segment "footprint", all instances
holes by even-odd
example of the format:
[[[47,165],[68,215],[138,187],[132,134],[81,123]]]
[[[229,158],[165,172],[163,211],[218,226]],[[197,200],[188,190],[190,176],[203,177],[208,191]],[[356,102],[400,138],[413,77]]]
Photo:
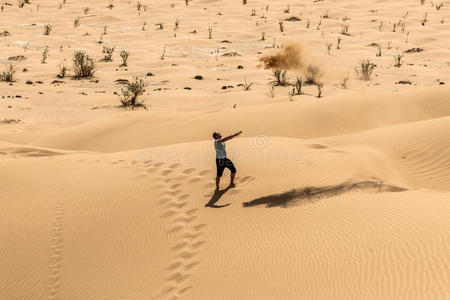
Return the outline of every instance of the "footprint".
[[[179,167],[181,164],[180,163],[176,163],[171,165],[170,164],[169,168],[172,169]]]
[[[192,289],[192,286],[189,286],[185,287],[181,289],[176,293],[180,296],[182,296],[183,295],[191,289]]]
[[[186,215],[192,215],[198,211],[198,209],[194,208],[192,209],[191,209],[185,212]]]
[[[196,261],[192,263],[186,265],[185,268],[187,270],[189,270],[193,268],[199,264],[201,263],[198,261]]]
[[[177,225],[172,227],[166,232],[169,233],[175,233],[179,232],[182,228],[183,229],[184,226],[180,225]]]
[[[186,224],[188,224],[195,220],[197,217],[195,214],[194,216],[188,217],[179,217],[173,221],[176,223],[181,222],[182,222]]]
[[[174,184],[170,187],[173,189],[175,189],[181,186],[181,184],[179,183],[175,184]]]
[[[172,199],[168,198],[163,198],[157,202],[160,204],[161,204],[161,205],[166,203],[170,201]]]
[[[191,245],[191,247],[194,249],[192,250],[197,250],[199,248],[204,244],[207,242],[203,241],[200,241],[198,242],[197,242]]]
[[[178,250],[183,248],[187,246],[189,244],[187,243],[188,242],[182,241],[177,243],[170,249],[173,250]]]
[[[154,164],[155,167],[159,167],[165,164],[162,162],[161,162],[159,163]]]
[[[179,256],[184,259],[189,259],[193,258],[196,254],[198,252],[194,251],[196,252],[182,251],[184,252],[181,252]]]
[[[166,170],[161,173],[163,176],[166,176],[173,172],[172,170]]]
[[[183,238],[190,239],[192,240],[195,239],[201,235],[202,235],[202,232],[197,232],[199,233],[187,233],[183,235]]]
[[[200,224],[195,226],[192,228],[196,231],[199,231],[205,227],[206,227],[206,224]]]
[[[180,175],[175,177],[172,179],[179,181],[184,181],[187,177],[187,175]]]
[[[171,264],[166,268],[169,270],[173,270],[179,268],[182,264],[182,262],[180,261],[175,261],[175,262]]]
[[[183,200],[187,199],[190,195],[188,194],[184,194],[177,197],[178,200]]]
[[[178,212],[174,210],[169,210],[163,214],[162,215],[163,218],[168,218],[176,214]]]
[[[183,191],[181,190],[175,190],[173,191],[168,191],[167,193],[173,196],[177,196],[176,195],[181,193]]]
[[[197,169],[193,168],[190,168],[183,171],[184,174],[189,174],[195,171]]]
[[[146,174],[142,174],[135,177],[137,179],[143,179],[147,177],[147,175]]]
[[[201,176],[202,176],[212,173],[212,171],[208,170],[206,170],[199,173]]]
[[[307,144],[309,145],[304,145],[307,147],[313,149],[323,149],[328,148],[328,146],[320,144]]]
[[[190,182],[197,182],[203,179],[202,177],[193,177],[193,178],[188,181]]]

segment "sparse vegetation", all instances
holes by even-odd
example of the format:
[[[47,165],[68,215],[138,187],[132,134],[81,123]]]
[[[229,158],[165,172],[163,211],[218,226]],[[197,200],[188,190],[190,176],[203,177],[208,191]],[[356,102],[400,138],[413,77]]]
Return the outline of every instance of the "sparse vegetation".
[[[376,55],[376,57],[381,57],[382,55],[382,49],[379,45]]]
[[[284,32],[284,26],[283,21],[279,21],[279,28],[280,32]]]
[[[341,80],[340,85],[342,89],[347,89],[347,86],[349,78],[347,76],[345,77]]]
[[[347,24],[342,24],[341,29],[341,34],[348,36],[350,35],[349,30],[349,25]]]
[[[322,93],[323,83],[318,83],[317,86],[318,90],[318,94],[317,97],[320,98],[322,97]]]
[[[308,84],[316,84],[318,81],[321,75],[321,72],[318,66],[310,64],[309,64],[306,69],[305,72],[304,77],[305,75],[305,83]]]
[[[160,58],[162,60],[166,59],[165,58],[165,56],[167,44],[165,44],[163,50],[163,52]]]
[[[120,55],[122,60],[122,64],[120,66],[126,67],[127,66],[127,62],[130,52],[123,50],[120,53]]]
[[[274,80],[269,83],[270,84],[273,86],[284,86],[288,85],[288,81],[286,75],[286,70],[274,69],[273,71],[272,69]]]
[[[63,64],[62,63],[59,67],[59,74],[55,77],[60,78],[64,78],[66,74],[67,69],[65,65]]]
[[[80,20],[78,16],[75,20],[74,18],[74,27],[78,27],[80,24]]]
[[[402,64],[402,59],[403,55],[399,54],[394,56],[395,64],[394,66],[396,67],[400,67]]]
[[[48,24],[47,23],[44,27],[44,35],[47,35],[47,37],[50,33],[52,29],[52,25]]]
[[[428,12],[426,12],[424,16],[424,17],[421,22],[422,26],[426,26],[425,25],[428,20],[427,18],[428,16]]]
[[[15,74],[17,69],[16,69],[12,63],[10,63],[6,65],[5,70],[0,73],[0,81],[10,82],[14,82],[15,80]]]
[[[138,101],[139,96],[143,94],[145,91],[146,84],[143,79],[141,79],[135,78],[134,82],[128,83],[126,89],[122,89],[121,91],[120,100],[122,104],[122,107],[131,107],[133,108],[141,106],[145,108],[147,107],[143,104],[143,101]]]
[[[333,44],[328,42],[326,45],[327,47],[327,54],[330,55],[330,52],[332,48]]]
[[[375,67],[375,64],[371,63],[369,59],[366,59],[361,62],[359,66],[355,67],[355,71],[358,77],[363,80],[370,80],[370,78],[372,74]]]
[[[301,95],[302,93],[302,86],[303,82],[302,81],[302,77],[297,75],[296,80],[293,84],[292,95]]]
[[[75,77],[78,78],[85,78],[92,77],[95,71],[95,68],[94,59],[84,51],[82,50],[76,50],[73,55],[73,60]]]
[[[244,91],[246,91],[250,90],[251,86],[255,83],[253,82],[248,82],[246,78],[243,84],[242,84]]]
[[[105,47],[104,45],[103,50],[104,55],[105,53],[103,61],[107,62],[111,62],[112,60],[112,56],[115,49],[115,47]]]
[[[46,46],[43,51],[42,54],[41,63],[44,64],[45,64],[47,59],[49,50],[48,46]]]
[[[213,28],[214,27],[210,26],[208,28],[208,38],[211,39],[212,39]]]

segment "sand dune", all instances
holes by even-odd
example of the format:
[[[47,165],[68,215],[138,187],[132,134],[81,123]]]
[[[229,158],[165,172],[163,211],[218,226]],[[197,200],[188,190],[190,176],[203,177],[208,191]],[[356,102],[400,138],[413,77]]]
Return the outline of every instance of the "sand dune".
[[[337,0],[285,2],[191,0],[187,1],[104,1],[39,1],[3,3],[0,15],[0,63],[14,63],[16,80],[0,84],[0,299],[446,299],[450,298],[450,153],[449,50],[449,3],[373,1],[365,3]],[[238,169],[235,187],[227,187],[229,171],[225,171],[220,190],[215,190],[215,154],[211,136],[213,130],[228,135],[243,129],[243,134],[227,143],[227,153]],[[290,83],[304,74],[310,63],[322,71],[317,83],[303,86],[301,95],[289,95],[293,86],[271,86],[272,70],[264,68],[264,57],[281,59]],[[146,90],[140,97],[147,108],[121,109],[118,95],[136,75],[147,83]],[[75,49],[84,49],[95,58],[96,71],[91,79],[73,79],[72,55]],[[353,69],[364,59],[370,59],[376,66],[370,80],[360,80]],[[111,63],[104,60],[103,47],[116,47]],[[120,66],[122,50],[130,51],[128,66]],[[57,78],[60,64],[68,67],[65,78]],[[403,55],[401,66],[394,66],[396,55]],[[44,35],[45,24],[53,25],[49,35]],[[317,97],[319,83],[323,84],[321,98]],[[42,61],[46,46],[49,50],[46,61]]]

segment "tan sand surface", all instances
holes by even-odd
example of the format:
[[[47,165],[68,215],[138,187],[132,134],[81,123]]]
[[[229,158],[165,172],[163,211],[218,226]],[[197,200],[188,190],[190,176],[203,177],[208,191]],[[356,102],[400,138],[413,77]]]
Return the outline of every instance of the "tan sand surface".
[[[450,2],[325,0],[319,1],[215,1],[211,0],[173,1],[87,1],[4,1],[0,14],[0,76],[10,62],[17,69],[14,82],[0,82],[0,299],[450,299],[450,14]],[[215,190],[215,155],[211,133],[218,130],[225,136],[241,130],[243,134],[227,143],[227,151],[237,168],[236,187],[227,187],[229,171],[225,171],[219,192]],[[316,83],[303,86],[301,95],[289,96],[293,86],[271,86],[272,70],[263,67],[268,60],[287,72],[288,81],[306,77],[308,64],[320,69]],[[118,94],[128,86],[117,82],[118,78],[130,81],[140,77],[148,84],[141,99],[147,108],[121,108]],[[92,78],[75,80],[72,56],[80,48],[95,58],[96,70]],[[369,81],[359,79],[354,69],[364,58],[376,65]],[[112,62],[103,61],[103,47],[115,47]],[[130,51],[128,66],[121,66],[120,51]],[[57,78],[60,64],[68,68],[65,78]],[[403,55],[400,67],[395,67],[394,55]],[[52,25],[50,35],[44,35],[45,24]],[[42,64],[42,53],[48,47],[47,60]],[[404,51],[419,48],[424,51],[408,53]],[[317,82],[323,85],[320,99]],[[253,83],[247,91],[243,83]]]

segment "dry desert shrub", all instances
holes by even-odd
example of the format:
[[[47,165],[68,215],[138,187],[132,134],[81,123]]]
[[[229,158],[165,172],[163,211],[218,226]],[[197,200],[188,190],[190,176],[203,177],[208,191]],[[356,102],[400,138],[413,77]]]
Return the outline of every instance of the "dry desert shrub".
[[[43,51],[42,54],[41,63],[44,64],[45,64],[48,57],[49,48],[50,47],[46,46]]]
[[[341,34],[348,36],[350,35],[349,30],[349,25],[347,24],[342,24],[341,30]]]
[[[144,93],[145,91],[146,84],[143,79],[134,78],[134,82],[132,82],[127,84],[127,88],[121,90],[120,100],[122,105],[122,107],[132,107],[133,109],[136,107],[142,106],[142,107],[146,108],[142,101],[140,102],[138,101],[138,97]]]
[[[6,64],[5,70],[0,73],[0,81],[10,82],[14,82],[15,80],[15,76],[14,78],[17,69],[16,69],[12,63],[11,63],[7,65]]]
[[[120,53],[120,55],[122,60],[122,64],[120,66],[126,67],[127,66],[127,62],[130,52],[123,50]]]
[[[273,86],[287,86],[289,83],[287,79],[286,72],[286,70],[274,69],[273,71],[272,69],[274,80],[269,83],[270,84]]]
[[[366,59],[361,62],[359,66],[355,67],[355,71],[358,77],[363,80],[370,80],[371,75],[375,67],[376,66],[372,63],[371,63],[369,59]]]
[[[317,97],[320,98],[322,97],[322,93],[323,83],[318,83],[317,86],[318,90],[318,94]]]
[[[90,77],[94,74],[95,68],[94,59],[84,51],[82,50],[76,50],[73,55],[73,60],[75,77],[78,78],[85,78]]]
[[[105,53],[103,61],[107,62],[111,62],[112,60],[112,56],[115,49],[115,47],[105,47],[104,45],[103,50],[104,55]]]
[[[299,76],[295,79],[297,80],[292,84],[293,86],[292,95],[301,95],[302,93],[302,84],[303,86],[302,78],[303,77]]]
[[[66,74],[67,69],[65,65],[63,64],[62,63],[59,67],[59,71],[60,69],[59,74],[55,77],[60,78],[64,78]]]
[[[305,79],[305,83],[308,84],[314,84],[318,83],[322,73],[319,67],[315,65],[309,64],[304,72]]]
[[[245,79],[243,84],[242,84],[244,91],[249,91],[251,87],[254,83],[255,82],[250,82],[246,80],[248,79]]]
[[[402,59],[403,55],[399,54],[394,56],[395,64],[394,66],[399,68],[402,64]]]
[[[47,37],[50,33],[52,29],[52,25],[50,24],[46,24],[44,28],[44,35],[47,35]]]

